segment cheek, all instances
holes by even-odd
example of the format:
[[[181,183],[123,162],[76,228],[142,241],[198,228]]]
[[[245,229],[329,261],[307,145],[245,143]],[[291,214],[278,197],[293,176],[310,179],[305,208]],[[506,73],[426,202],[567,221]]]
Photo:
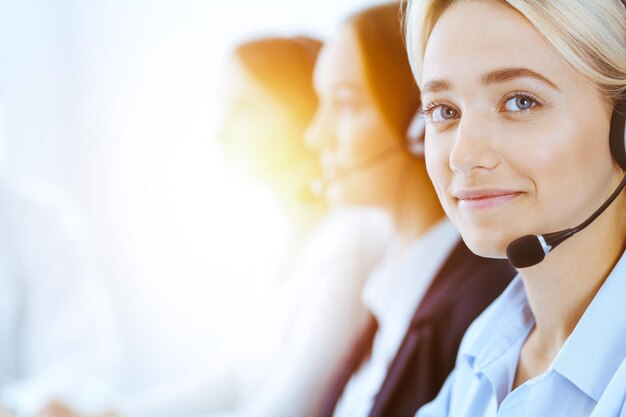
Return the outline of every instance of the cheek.
[[[355,153],[358,153],[359,143],[360,128],[352,116],[344,113],[337,118],[334,131],[336,140],[337,150],[337,155],[341,161],[349,161]]]
[[[506,158],[516,170],[531,180],[538,195],[545,197],[574,193],[579,189],[588,189],[589,184],[595,182],[594,176],[610,173],[612,165],[607,136],[600,130],[589,128],[588,124],[571,119],[567,122],[549,126],[542,126],[527,132],[527,140],[516,140],[509,143],[506,150]]]
[[[546,211],[546,218],[552,217],[552,224],[562,228],[571,227],[583,220],[595,210],[610,191],[606,188],[611,182],[613,173],[608,139],[598,132],[572,121],[565,130],[553,133],[553,146],[546,145],[536,153],[535,161],[538,166],[536,179],[537,195],[538,200]],[[566,202],[568,209],[564,214],[559,208]]]
[[[259,136],[263,134],[264,128],[259,129],[259,125],[254,123],[255,121],[238,113],[233,112],[226,115],[220,128],[219,133],[222,143],[228,150],[240,153],[246,151],[247,148],[255,146]]]
[[[340,121],[337,131],[339,158],[345,163],[357,164],[375,155],[385,149],[388,144],[385,141],[385,135],[382,134],[380,126],[376,119],[372,117],[366,112],[357,112],[346,116]]]
[[[445,192],[447,189],[452,177],[452,172],[450,168],[449,161],[451,149],[442,141],[437,142],[429,140],[426,140],[425,147],[425,156],[427,172],[432,182],[442,204],[447,212]]]
[[[599,206],[608,193],[607,185],[611,183],[612,167],[606,129],[580,114],[554,114],[550,120],[540,120],[535,123],[528,123],[508,126],[507,142],[499,145],[499,152],[503,166],[514,184],[524,189],[527,193],[525,210],[518,227],[511,229],[519,234],[532,233],[544,233],[572,227],[581,222]],[[551,121],[559,119],[559,124]]]

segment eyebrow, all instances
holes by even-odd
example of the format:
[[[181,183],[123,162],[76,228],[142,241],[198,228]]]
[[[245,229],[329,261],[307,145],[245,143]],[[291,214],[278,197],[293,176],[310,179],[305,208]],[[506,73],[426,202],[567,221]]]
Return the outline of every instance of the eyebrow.
[[[540,74],[527,68],[505,68],[486,73],[481,79],[481,84],[486,86],[492,84],[500,83],[523,77],[535,78],[545,83],[554,89],[559,90],[556,84]],[[447,80],[441,79],[434,79],[424,84],[422,90],[422,94],[431,93],[437,93],[451,89],[451,85]]]
[[[422,88],[421,92],[422,94],[431,93],[435,93],[449,90],[451,87],[449,82],[445,80],[440,79],[436,79],[426,83]]]
[[[556,84],[551,81],[547,78],[540,74],[527,68],[503,68],[505,69],[496,70],[484,75],[481,80],[482,85],[486,85],[504,82],[523,77],[535,78],[547,84],[554,89],[559,90]]]

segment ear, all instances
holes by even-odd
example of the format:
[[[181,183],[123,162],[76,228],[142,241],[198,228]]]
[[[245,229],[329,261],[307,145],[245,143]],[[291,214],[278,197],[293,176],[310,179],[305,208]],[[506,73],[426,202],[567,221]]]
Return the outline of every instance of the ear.
[[[411,154],[417,157],[424,157],[424,147],[425,125],[425,120],[421,112],[418,111],[414,116],[407,130],[406,135],[406,144],[408,149]]]

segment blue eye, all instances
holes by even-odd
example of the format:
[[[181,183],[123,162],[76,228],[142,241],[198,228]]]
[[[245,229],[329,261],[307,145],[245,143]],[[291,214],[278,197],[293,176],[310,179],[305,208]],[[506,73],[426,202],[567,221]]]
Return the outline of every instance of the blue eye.
[[[511,98],[506,101],[504,105],[504,110],[512,112],[519,112],[529,110],[534,107],[538,105],[538,102],[532,98],[524,95],[518,95]]]
[[[458,117],[458,112],[453,108],[449,106],[443,105],[439,105],[432,109],[431,113],[430,111],[432,121],[437,122],[441,122],[450,120],[454,119]]]

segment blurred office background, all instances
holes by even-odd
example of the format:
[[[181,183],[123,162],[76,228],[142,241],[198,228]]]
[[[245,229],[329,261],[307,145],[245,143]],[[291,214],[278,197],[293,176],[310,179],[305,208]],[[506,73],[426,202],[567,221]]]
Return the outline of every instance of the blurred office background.
[[[0,0],[0,95],[4,116],[2,131],[5,169],[12,173],[43,178],[63,188],[86,217],[98,271],[106,281],[119,314],[125,362],[118,386],[128,393],[163,381],[220,372],[228,363],[239,317],[235,312],[246,306],[245,298],[271,284],[278,265],[289,249],[290,234],[275,203],[263,187],[248,181],[229,166],[214,138],[220,117],[219,86],[229,51],[237,42],[259,36],[304,34],[323,38],[330,35],[344,15],[378,1],[360,0],[241,0],[236,2],[207,0],[118,0],[96,1],[66,0]]]

